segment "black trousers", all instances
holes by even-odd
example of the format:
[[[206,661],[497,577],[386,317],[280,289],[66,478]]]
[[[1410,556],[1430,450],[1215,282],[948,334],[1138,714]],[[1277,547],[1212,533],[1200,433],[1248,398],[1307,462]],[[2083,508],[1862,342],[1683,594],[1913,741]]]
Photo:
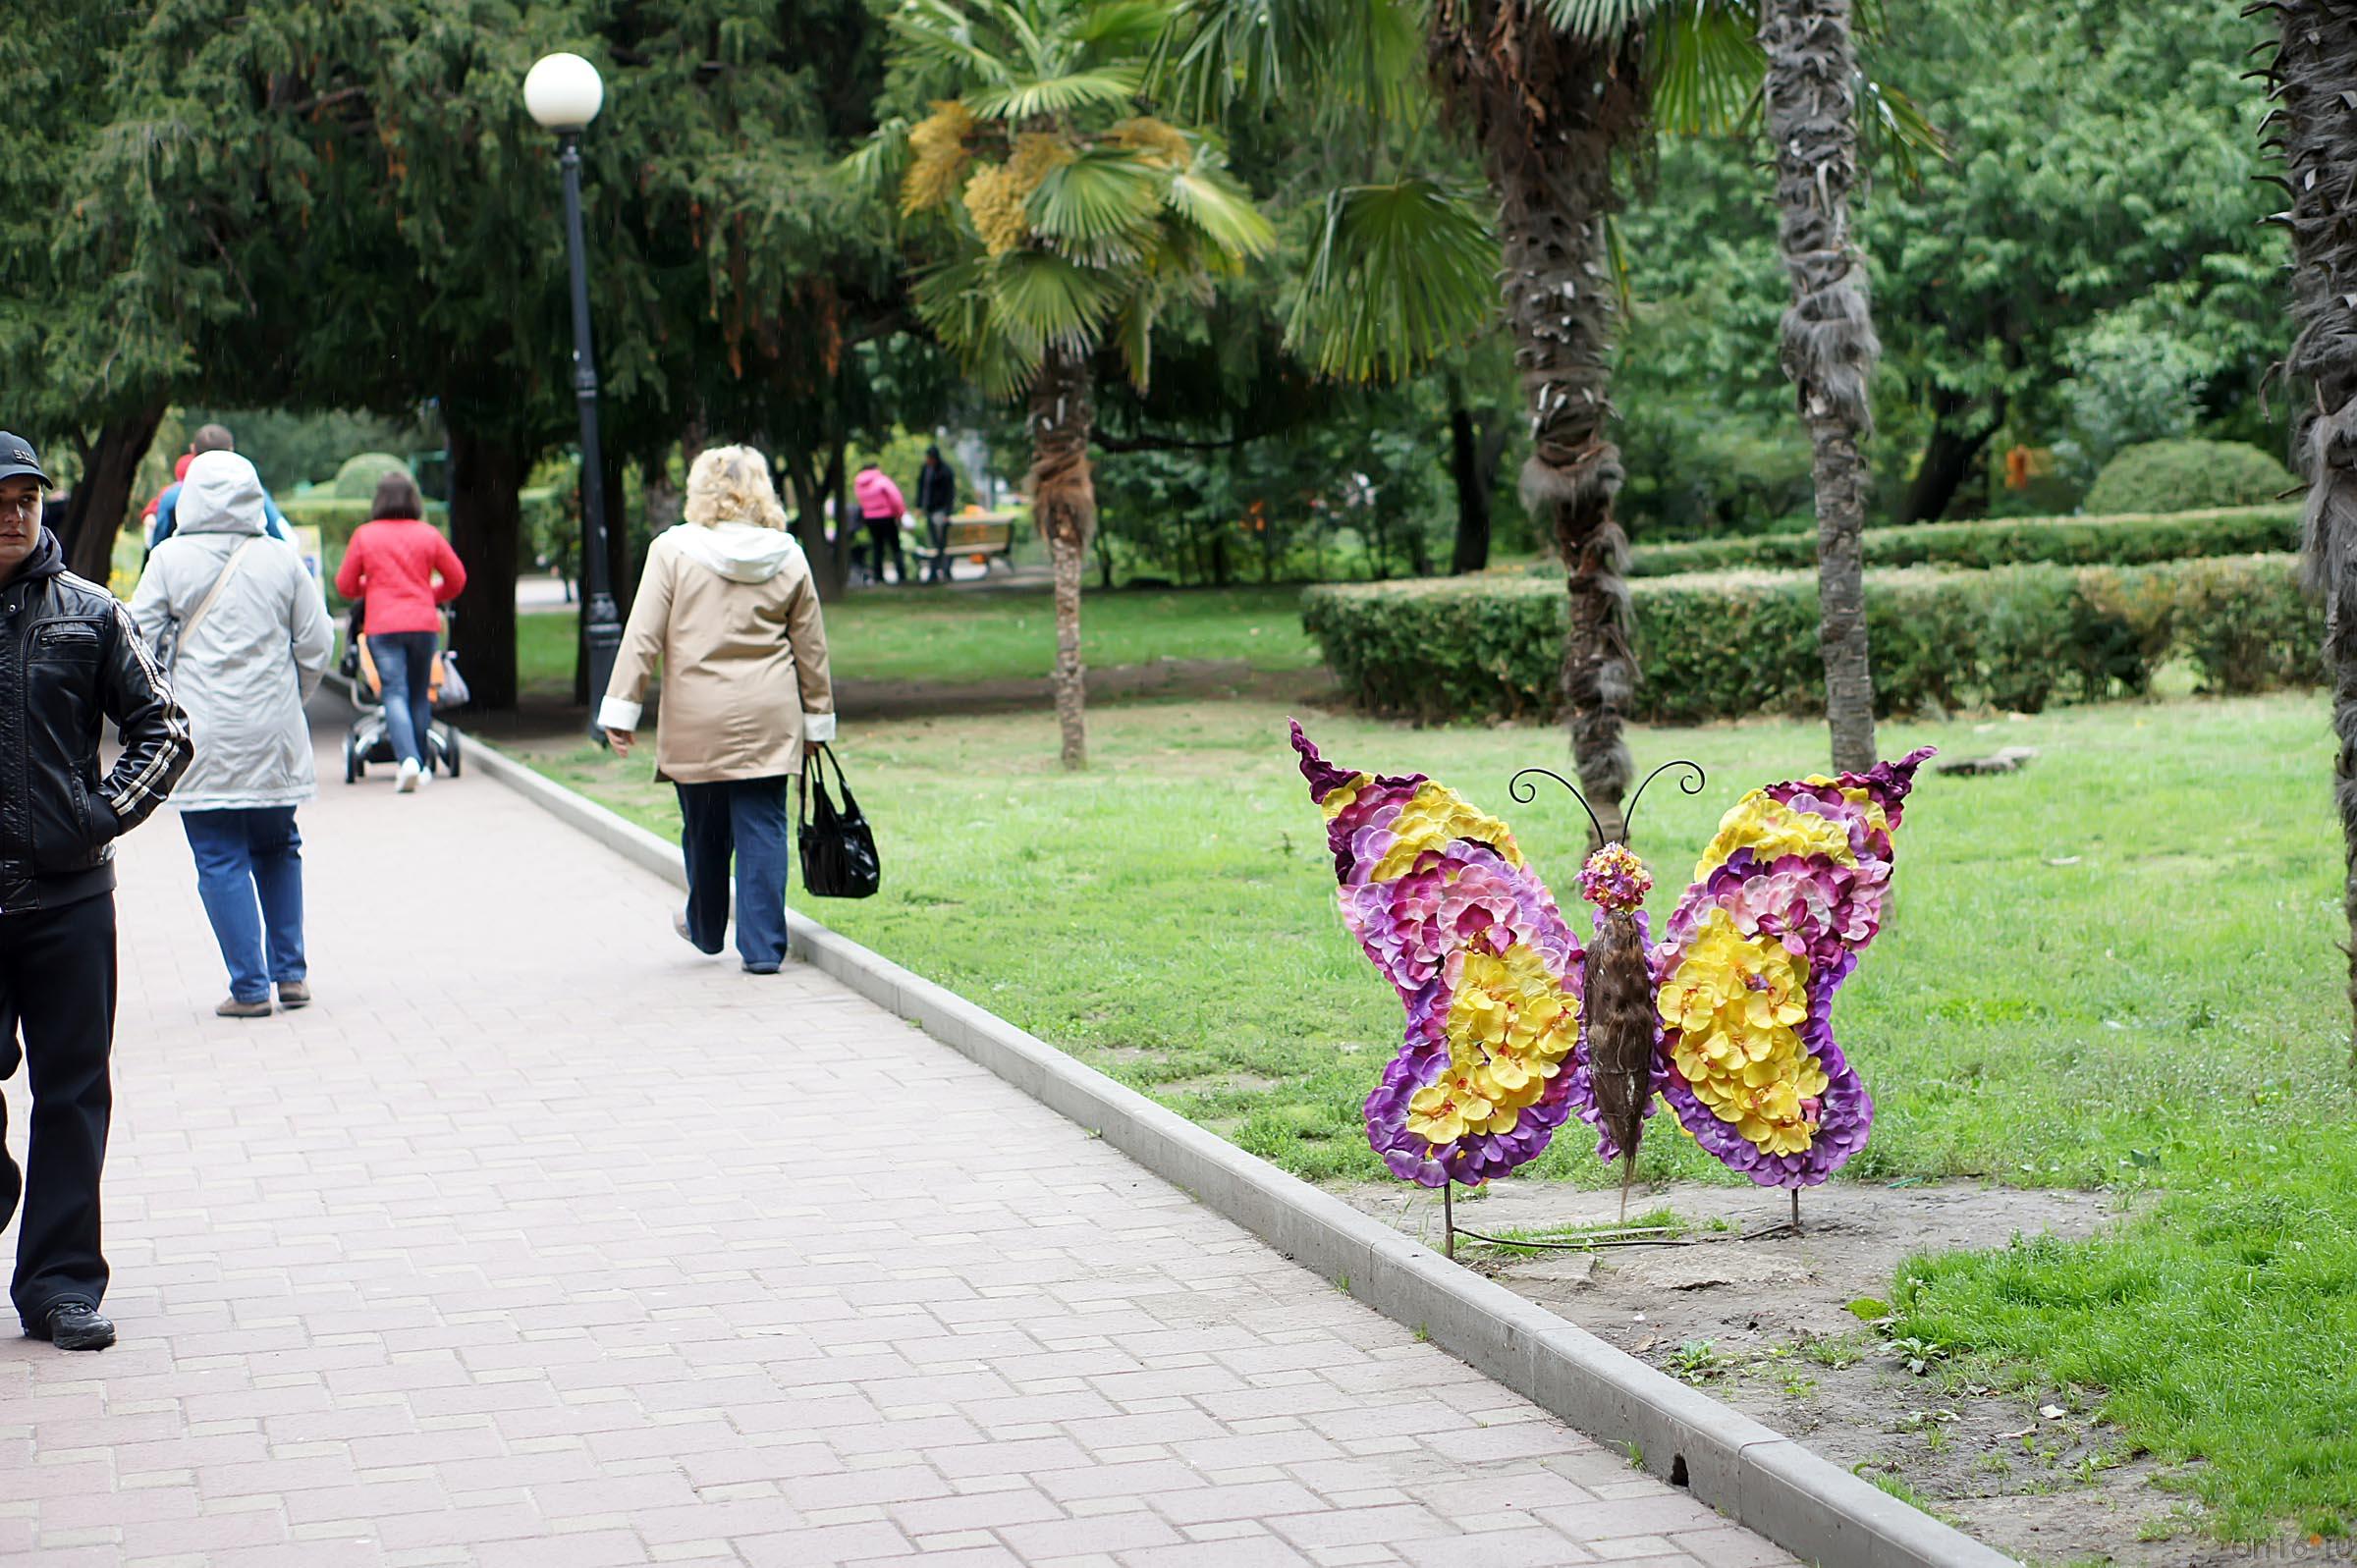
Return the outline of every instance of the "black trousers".
[[[31,1098],[27,1166],[22,1174],[5,1148],[6,1102],[0,1097],[0,1226],[25,1199],[11,1297],[22,1323],[30,1327],[62,1300],[78,1299],[94,1307],[101,1303],[110,1275],[100,1248],[100,1179],[111,1112],[109,1063],[117,1001],[116,911],[110,892],[52,909],[0,913],[0,1082],[13,1076],[20,1056],[26,1062]]]
[[[864,523],[869,536],[873,577],[878,585],[885,583],[884,565],[886,556],[889,551],[897,580],[904,585],[909,581],[903,556],[899,518],[865,517]]]

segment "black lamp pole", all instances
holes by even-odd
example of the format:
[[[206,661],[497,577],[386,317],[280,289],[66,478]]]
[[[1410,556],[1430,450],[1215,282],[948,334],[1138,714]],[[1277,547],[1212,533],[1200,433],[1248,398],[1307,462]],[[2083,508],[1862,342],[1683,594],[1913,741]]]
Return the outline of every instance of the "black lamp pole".
[[[622,629],[609,578],[598,425],[598,382],[593,359],[580,191],[579,131],[559,134],[560,161],[563,171],[575,345],[574,386],[579,413],[585,634],[588,669],[589,730],[602,745],[606,737],[596,719],[617,658]]]

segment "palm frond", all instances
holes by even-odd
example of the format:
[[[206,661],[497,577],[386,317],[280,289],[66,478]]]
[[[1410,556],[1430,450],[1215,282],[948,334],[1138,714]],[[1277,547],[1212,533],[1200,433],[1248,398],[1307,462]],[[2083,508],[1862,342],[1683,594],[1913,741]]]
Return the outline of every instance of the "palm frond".
[[[1631,28],[1648,24],[1658,13],[1674,6],[1684,10],[1710,4],[1712,0],[1545,0],[1545,11],[1558,29],[1584,40],[1601,43],[1620,37]]]
[[[1074,41],[1093,51],[1115,52],[1126,58],[1144,54],[1165,33],[1173,19],[1172,7],[1164,0],[1103,0],[1087,7],[1070,34]]]
[[[1184,115],[1213,120],[1237,104],[1366,105],[1389,115],[1417,87],[1425,32],[1417,0],[1183,0],[1156,47],[1151,81]]]
[[[991,263],[987,286],[991,308],[1011,341],[1027,353],[1052,345],[1084,352],[1093,347],[1122,298],[1120,279],[1049,251],[1025,248],[997,257]]]
[[[991,264],[983,256],[973,255],[920,272],[911,285],[911,303],[919,320],[957,356],[963,370],[992,398],[1010,398],[1019,393],[1037,364],[1036,353],[1027,356],[1005,333],[994,316],[989,289]]]
[[[965,101],[977,117],[1018,122],[1042,115],[1058,115],[1092,106],[1124,107],[1131,103],[1142,91],[1144,67],[1136,62],[1119,62],[1047,77],[1009,81],[965,95]]]
[[[1159,171],[1133,152],[1095,147],[1051,170],[1028,198],[1027,211],[1033,231],[1061,245],[1094,246],[1113,240],[1126,240],[1133,254],[1138,231],[1151,224],[1159,207]]]
[[[1349,188],[1330,194],[1313,263],[1290,311],[1288,337],[1306,351],[1321,375],[1352,381],[1399,380],[1478,330],[1496,308],[1500,257],[1488,211],[1429,181],[1413,178],[1394,185]]]
[[[948,0],[907,0],[888,18],[888,25],[899,41],[902,54],[975,81],[1004,84],[1013,76],[1002,40],[981,36],[968,10]],[[975,8],[988,14],[1003,9],[987,5]]]
[[[898,187],[908,160],[908,135],[912,126],[904,117],[894,117],[884,122],[866,140],[835,166],[835,178],[846,190],[860,200],[881,201]]]
[[[1116,336],[1128,380],[1140,392],[1147,390],[1150,382],[1152,333],[1156,316],[1156,301],[1149,292],[1141,291],[1128,300],[1116,323]]]
[[[1655,119],[1665,130],[1683,135],[1727,135],[1737,134],[1756,115],[1767,60],[1757,41],[1758,6],[1738,0],[1683,0],[1657,17],[1646,38]]]
[[[1886,165],[1910,185],[1920,180],[1922,158],[1929,156],[1946,161],[1950,153],[1946,137],[1909,96],[1888,83],[1877,81],[1861,70],[1854,81],[1858,107],[1860,150],[1870,166]]]
[[[1254,204],[1248,191],[1228,173],[1223,161],[1209,145],[1199,146],[1192,167],[1170,177],[1163,196],[1168,207],[1230,257],[1259,257],[1274,247],[1276,236],[1273,226]]]

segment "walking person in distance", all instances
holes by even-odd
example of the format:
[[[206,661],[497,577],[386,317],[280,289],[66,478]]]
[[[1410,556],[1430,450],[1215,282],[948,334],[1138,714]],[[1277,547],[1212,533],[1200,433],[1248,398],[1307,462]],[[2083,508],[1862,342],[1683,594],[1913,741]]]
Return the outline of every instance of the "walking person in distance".
[[[949,515],[956,508],[956,475],[935,446],[928,446],[916,482],[917,508],[926,519],[928,542],[933,552],[927,573],[927,581],[947,582],[953,578],[946,547]]]
[[[888,551],[894,567],[894,580],[904,586],[908,581],[901,545],[901,523],[906,510],[905,498],[895,482],[874,461],[863,466],[854,476],[853,495],[868,536],[872,577],[878,586],[885,584],[884,562]]]
[[[199,894],[229,972],[230,995],[215,1010],[226,1018],[268,1017],[275,985],[279,1005],[292,1009],[309,1003],[298,805],[315,795],[315,766],[304,706],[324,676],[334,643],[322,597],[295,546],[268,535],[263,489],[250,461],[229,451],[199,455],[181,487],[175,530],[150,557],[131,610],[142,637],[157,648],[190,720],[196,755],[173,797],[195,862]]]
[[[440,531],[424,520],[422,497],[411,475],[395,469],[378,482],[368,520],[352,535],[335,581],[343,598],[364,600],[364,634],[377,676],[392,745],[399,764],[397,790],[411,793],[430,778],[430,762],[425,747],[432,720],[431,677],[441,624],[441,607],[458,598],[466,586],[466,571]]]
[[[6,1150],[6,1101],[0,1101],[0,1227],[25,1204],[11,1297],[26,1334],[68,1350],[99,1350],[115,1342],[115,1327],[99,1311],[110,1275],[101,1248],[100,1181],[112,1107],[110,1064],[117,988],[114,839],[146,820],[190,764],[188,724],[126,611],[105,588],[68,573],[58,539],[39,522],[46,476],[29,443],[0,431],[0,1081],[25,1061],[32,1100],[27,1158],[22,1173]],[[102,725],[116,725],[123,754],[102,780],[98,765]]]
[[[658,663],[663,671],[656,739],[657,776],[676,784],[689,895],[674,930],[707,955],[721,951],[729,914],[731,860],[735,860],[738,950],[747,973],[775,974],[786,956],[785,892],[793,848],[786,799],[789,780],[799,770],[804,745],[832,739],[836,722],[823,622],[807,561],[787,526],[763,455],[747,446],[706,450],[689,469],[683,521],[654,540],[598,718],[616,751],[627,756],[643,713],[642,699]]]

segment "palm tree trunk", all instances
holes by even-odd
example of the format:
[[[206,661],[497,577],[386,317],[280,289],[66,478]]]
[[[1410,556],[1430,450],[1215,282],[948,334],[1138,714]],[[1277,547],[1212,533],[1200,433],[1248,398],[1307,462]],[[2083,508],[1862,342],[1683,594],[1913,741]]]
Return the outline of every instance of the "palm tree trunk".
[[[1781,366],[1796,388],[1799,409],[1812,438],[1820,582],[1820,637],[1835,769],[1866,772],[1875,762],[1874,692],[1863,600],[1861,539],[1870,475],[1859,445],[1872,432],[1869,387],[1881,348],[1872,321],[1866,269],[1849,230],[1849,197],[1857,177],[1851,0],[1764,0],[1759,39],[1767,58],[1764,97],[1768,130],[1776,160],[1781,244],[1793,295],[1781,324]]]
[[[1061,761],[1069,771],[1086,767],[1085,684],[1080,636],[1080,609],[1083,574],[1097,518],[1088,448],[1093,419],[1091,367],[1084,356],[1062,348],[1048,350],[1030,393],[1030,423],[1035,452],[1031,480],[1034,522],[1050,546],[1054,574],[1057,648],[1053,683],[1061,739]]]
[[[1612,510],[1624,470],[1609,433],[1610,353],[1619,318],[1605,223],[1618,203],[1612,182],[1613,151],[1644,124],[1647,108],[1642,33],[1632,27],[1607,47],[1561,34],[1533,0],[1440,0],[1431,39],[1435,70],[1451,109],[1475,131],[1500,206],[1505,303],[1535,439],[1519,484],[1528,514],[1548,525],[1565,568],[1570,612],[1562,682],[1575,767],[1608,838],[1624,833],[1620,804],[1632,777],[1622,730],[1637,680],[1625,581],[1627,540]]]
[[[2336,803],[2344,834],[2344,911],[2351,925],[2349,999],[2357,1019],[2357,10],[2341,0],[2276,0],[2279,36],[2270,81],[2277,105],[2268,124],[2282,149],[2289,178],[2294,339],[2282,367],[2292,387],[2294,460],[2308,487],[2303,547],[2309,584],[2322,596],[2326,613],[2325,659],[2333,693]]]

